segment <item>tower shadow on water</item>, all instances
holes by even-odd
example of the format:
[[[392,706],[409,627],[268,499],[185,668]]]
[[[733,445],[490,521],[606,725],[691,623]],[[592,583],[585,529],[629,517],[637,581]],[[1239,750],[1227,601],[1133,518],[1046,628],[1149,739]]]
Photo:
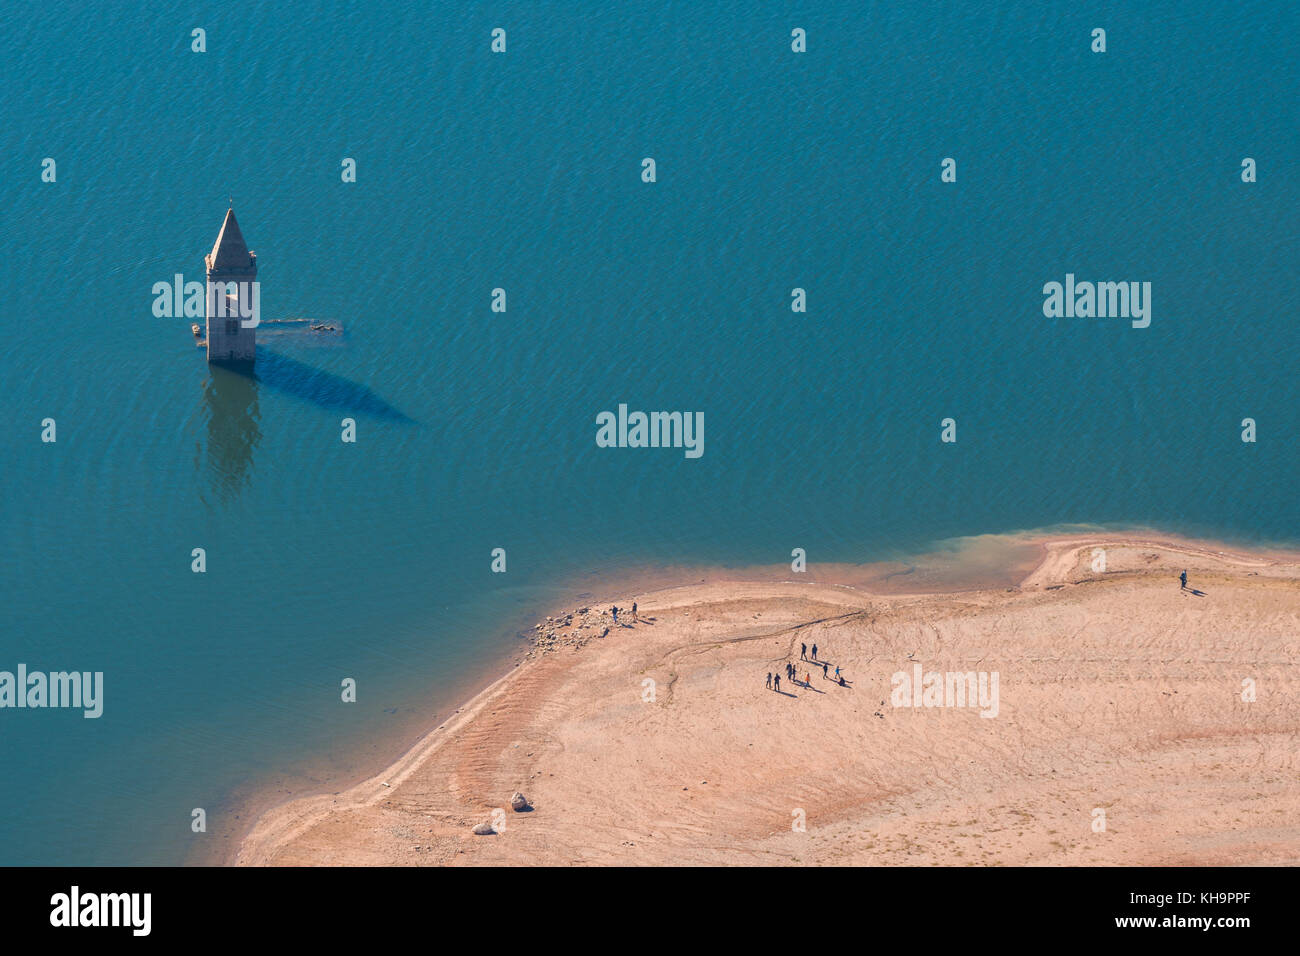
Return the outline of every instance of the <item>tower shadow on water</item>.
[[[415,424],[413,420],[366,386],[275,352],[259,348],[256,362],[209,362],[210,377],[204,384],[204,401],[207,413],[207,442],[206,457],[213,491],[219,500],[228,502],[237,497],[251,478],[254,454],[262,438],[260,426],[260,389],[268,388],[324,409],[348,415],[362,415],[400,424]]]
[[[395,423],[414,424],[413,420],[389,403],[367,386],[264,348],[258,348],[255,363],[220,363],[220,368],[258,384],[327,410],[364,415]]]

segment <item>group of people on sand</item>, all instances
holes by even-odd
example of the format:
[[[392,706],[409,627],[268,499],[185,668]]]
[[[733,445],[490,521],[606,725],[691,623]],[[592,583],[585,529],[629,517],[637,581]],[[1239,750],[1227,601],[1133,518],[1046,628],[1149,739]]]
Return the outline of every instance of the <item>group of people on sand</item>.
[[[832,679],[840,686],[848,686],[839,666],[835,666],[834,677],[830,675],[828,662],[818,660],[819,647],[814,643],[811,648],[805,643],[800,644],[800,660],[811,663],[820,663],[823,671],[823,679]],[[810,672],[806,667],[801,680],[794,662],[787,662],[784,666],[784,671],[787,681],[809,687],[811,678]],[[770,690],[780,691],[781,675],[768,672],[765,687]],[[1180,576],[1181,589],[1187,589],[1187,573],[1184,569]],[[633,603],[632,611],[635,620],[636,606]],[[614,608],[616,624],[618,608]]]
[[[833,680],[840,686],[847,686],[847,682],[841,673],[841,668],[836,665],[833,678],[830,673],[828,661],[818,661],[818,647],[814,643],[811,648],[811,659],[809,655],[809,646],[805,643],[801,643],[800,660],[821,663],[823,680]],[[811,687],[811,673],[806,667],[801,681],[796,665],[792,662],[787,662],[784,666],[785,674],[787,681],[807,687]],[[766,689],[780,691],[781,675],[768,672],[766,682]]]
[[[638,612],[637,603],[633,602],[630,609],[632,621],[635,623],[638,622]],[[613,621],[616,626],[618,623],[618,616],[620,608],[615,605],[611,608],[613,617]]]

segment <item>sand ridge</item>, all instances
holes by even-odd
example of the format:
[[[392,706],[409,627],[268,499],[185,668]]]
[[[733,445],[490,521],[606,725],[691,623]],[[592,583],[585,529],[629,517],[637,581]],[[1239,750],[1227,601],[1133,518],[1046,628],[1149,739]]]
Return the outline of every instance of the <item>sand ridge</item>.
[[[882,592],[846,584],[800,580],[722,580],[633,594],[641,620],[613,625],[607,604],[540,631],[560,635],[474,699],[384,772],[343,792],[294,800],[264,813],[240,847],[235,862],[248,865],[807,864],[1235,864],[1300,862],[1299,759],[1300,557],[1249,553],[1151,536],[1079,533],[1041,541],[1041,559],[1017,587],[935,593]],[[900,708],[892,705],[893,675],[918,663],[927,671],[998,672],[999,715],[984,719],[975,708]],[[842,688],[805,662],[810,686],[790,685],[781,668],[811,643],[852,682]],[[533,812],[511,813],[507,799],[517,789],[534,801]],[[496,811],[505,828],[493,837],[470,834]],[[782,673],[782,694],[764,688],[768,672]],[[1186,567],[1194,592],[1179,589],[1177,574]],[[1256,700],[1243,701],[1244,680],[1254,681]],[[1106,571],[1094,570],[1098,548],[1105,550]]]

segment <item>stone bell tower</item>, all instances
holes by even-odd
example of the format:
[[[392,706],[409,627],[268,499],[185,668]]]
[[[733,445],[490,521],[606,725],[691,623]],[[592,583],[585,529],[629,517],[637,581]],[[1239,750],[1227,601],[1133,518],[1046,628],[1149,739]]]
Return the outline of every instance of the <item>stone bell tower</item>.
[[[260,319],[255,307],[252,319],[243,319],[238,306],[242,302],[246,311],[252,303],[260,307],[260,294],[256,284],[257,268],[256,255],[248,250],[231,206],[228,211],[211,253],[205,256],[207,284],[205,300],[207,356],[208,363],[251,364],[255,359],[255,326],[245,325]]]

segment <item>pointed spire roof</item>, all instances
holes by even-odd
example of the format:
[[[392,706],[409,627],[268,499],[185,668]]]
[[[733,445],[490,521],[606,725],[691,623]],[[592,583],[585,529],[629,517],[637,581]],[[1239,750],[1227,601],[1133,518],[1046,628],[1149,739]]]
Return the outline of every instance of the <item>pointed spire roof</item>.
[[[250,261],[250,254],[231,207],[228,211],[211,253],[208,267],[217,270],[229,268],[248,268]]]

